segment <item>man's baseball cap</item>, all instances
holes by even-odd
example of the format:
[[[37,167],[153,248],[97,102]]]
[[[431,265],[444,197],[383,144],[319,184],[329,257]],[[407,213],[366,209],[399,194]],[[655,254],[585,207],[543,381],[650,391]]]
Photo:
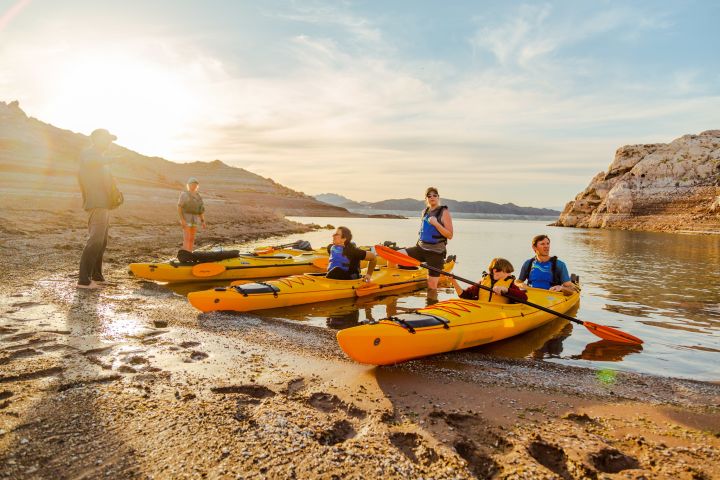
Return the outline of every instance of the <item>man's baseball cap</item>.
[[[196,177],[191,177],[187,180],[186,184],[190,184],[195,183],[199,184],[199,182]]]

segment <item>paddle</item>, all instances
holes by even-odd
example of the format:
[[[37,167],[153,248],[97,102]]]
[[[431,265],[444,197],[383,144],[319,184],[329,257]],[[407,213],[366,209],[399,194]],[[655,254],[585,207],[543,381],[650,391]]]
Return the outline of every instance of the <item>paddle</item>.
[[[254,250],[254,254],[264,254],[271,253],[277,250],[289,247],[293,247],[299,245],[304,240],[297,240],[291,243],[272,246],[263,247],[259,247]]]
[[[550,309],[537,304],[510,296],[506,296],[516,302],[525,304],[532,307],[585,326],[592,333],[603,339],[620,343],[634,344],[638,345],[643,343],[643,340],[614,328],[600,325],[590,322],[580,320],[570,316]],[[390,262],[405,266],[419,266],[438,273],[475,286],[483,290],[492,291],[492,289],[445,271],[430,266],[402,253],[380,245],[375,245],[376,253]]]
[[[253,267],[240,266],[236,267],[227,267],[224,265],[217,263],[209,262],[211,263],[202,263],[193,266],[191,271],[194,276],[203,278],[216,276],[228,270],[249,268]],[[321,270],[327,270],[328,262],[328,258],[324,257],[320,257],[311,261],[310,264]],[[302,265],[301,263],[296,265]]]

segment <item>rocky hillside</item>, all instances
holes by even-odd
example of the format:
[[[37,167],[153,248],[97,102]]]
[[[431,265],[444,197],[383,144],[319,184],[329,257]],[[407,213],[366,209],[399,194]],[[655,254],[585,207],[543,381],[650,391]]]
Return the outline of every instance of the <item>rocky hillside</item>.
[[[201,180],[201,189],[209,206],[228,204],[264,208],[282,215],[351,216],[345,209],[319,202],[313,198],[243,169],[229,166],[219,161],[184,163],[176,163],[157,157],[148,157],[119,146],[114,146],[114,153],[120,158],[113,164],[113,172],[128,202],[144,204],[155,202],[176,202],[178,194],[189,176],[194,176]],[[0,102],[0,188],[7,194],[31,193],[35,198],[48,197],[59,199],[71,198],[76,206],[80,205],[80,196],[76,178],[78,152],[90,143],[87,136],[58,128],[27,116],[16,102]]]
[[[614,160],[606,172],[600,172],[591,181],[587,188],[567,204],[557,222],[559,226],[663,231],[720,233],[720,130],[709,130],[696,135],[685,135],[667,144],[629,145],[617,150]]]

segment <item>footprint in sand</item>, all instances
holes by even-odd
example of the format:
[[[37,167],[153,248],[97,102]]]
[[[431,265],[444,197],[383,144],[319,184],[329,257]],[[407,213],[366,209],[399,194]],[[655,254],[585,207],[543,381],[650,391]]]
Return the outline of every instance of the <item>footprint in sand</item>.
[[[190,357],[189,361],[200,361],[205,359],[209,357],[210,356],[206,353],[201,351],[192,351],[190,355]]]
[[[399,450],[410,460],[414,463],[421,463],[425,465],[430,465],[436,462],[440,458],[435,450],[425,445],[422,441],[420,436],[411,432],[393,432],[389,438],[391,443]]]
[[[289,381],[286,388],[281,392],[289,396],[291,396],[304,389],[306,385],[305,384],[305,378],[299,377]]]
[[[636,469],[640,468],[640,464],[636,458],[626,455],[616,449],[604,448],[599,451],[591,454],[588,457],[592,465],[598,470],[605,473],[617,473],[624,470],[631,469]]]
[[[437,418],[441,418],[460,435],[479,444],[486,446],[504,453],[512,448],[512,444],[505,438],[495,432],[492,426],[485,421],[482,417],[473,414],[453,413],[449,413],[434,411],[429,414],[430,419]]]
[[[200,342],[190,341],[186,341],[179,344],[181,348],[189,348],[196,347],[200,345]]]
[[[527,447],[527,451],[536,461],[556,474],[561,478],[565,480],[571,480],[574,478],[568,470],[568,457],[562,448],[556,445],[544,441],[541,437],[537,436]]]
[[[6,400],[14,395],[14,393],[13,392],[8,390],[3,390],[5,391],[0,391],[0,410],[7,408],[11,403],[11,400]]]
[[[356,433],[351,423],[346,420],[340,420],[333,423],[332,427],[326,430],[316,433],[314,437],[317,442],[322,445],[336,445],[354,437]]]
[[[310,405],[320,411],[327,413],[340,411],[344,411],[349,415],[356,418],[366,418],[366,413],[365,411],[343,401],[335,395],[333,394],[322,392],[316,392],[311,395],[307,402]]]
[[[468,464],[468,468],[479,478],[492,478],[500,472],[500,465],[488,455],[480,451],[475,443],[470,440],[462,439],[454,443],[454,447],[459,456],[465,460]]]

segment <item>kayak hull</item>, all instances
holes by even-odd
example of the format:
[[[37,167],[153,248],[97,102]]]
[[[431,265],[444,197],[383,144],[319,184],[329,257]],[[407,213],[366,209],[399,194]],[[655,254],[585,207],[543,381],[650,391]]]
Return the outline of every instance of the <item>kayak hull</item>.
[[[242,312],[292,306],[382,293],[407,288],[414,285],[421,287],[427,284],[427,272],[422,269],[402,269],[382,267],[373,273],[372,281],[370,285],[363,280],[334,280],[325,278],[322,274],[315,275],[303,274],[260,283],[218,288],[190,293],[187,298],[194,307],[204,312],[213,311],[233,311]],[[248,291],[256,288],[262,289],[266,291],[259,293],[253,293]],[[452,269],[452,262],[445,267]]]
[[[337,337],[339,345],[348,356],[361,363],[373,365],[388,365],[426,356],[478,346],[509,338],[539,327],[553,320],[556,316],[523,304],[503,304],[454,299],[438,303],[432,306],[418,310],[417,314],[438,318],[433,325],[423,326],[419,320],[416,327],[411,320],[404,325],[391,319],[384,319],[376,323],[359,326],[339,331]],[[545,290],[528,288],[529,301],[563,314],[579,303],[579,292],[569,296]]]

